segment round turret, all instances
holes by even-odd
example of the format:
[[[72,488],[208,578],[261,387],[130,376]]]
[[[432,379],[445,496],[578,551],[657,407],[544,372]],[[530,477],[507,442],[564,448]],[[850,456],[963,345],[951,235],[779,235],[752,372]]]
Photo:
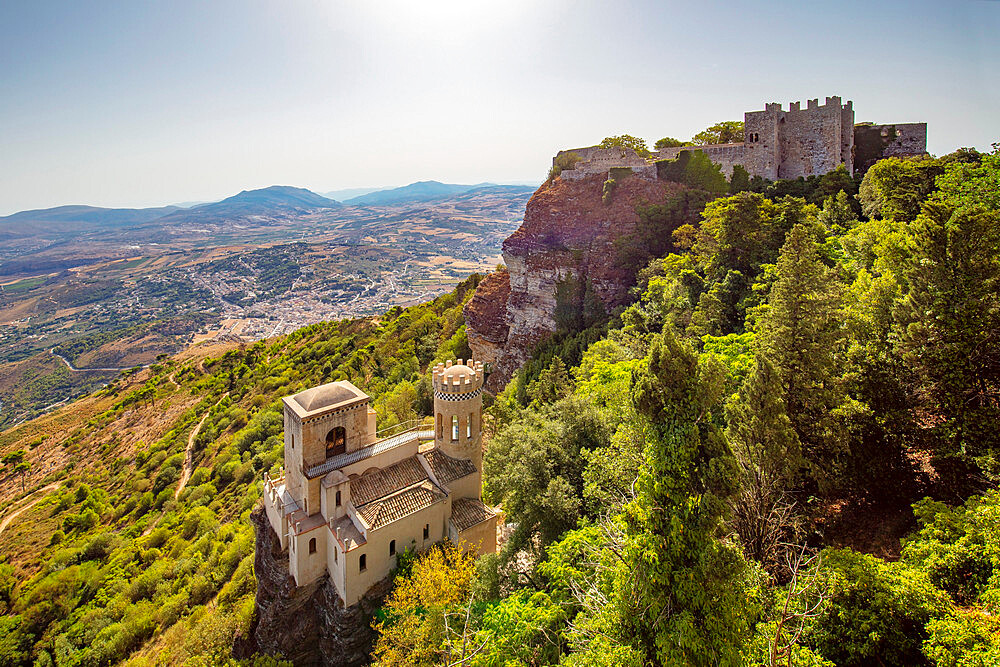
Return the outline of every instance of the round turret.
[[[433,370],[432,379],[434,391],[435,433],[435,446],[451,457],[473,460],[478,470],[481,464],[481,428],[482,390],[484,379],[483,363],[469,360],[467,365],[460,358],[454,363],[450,361],[436,366]]]

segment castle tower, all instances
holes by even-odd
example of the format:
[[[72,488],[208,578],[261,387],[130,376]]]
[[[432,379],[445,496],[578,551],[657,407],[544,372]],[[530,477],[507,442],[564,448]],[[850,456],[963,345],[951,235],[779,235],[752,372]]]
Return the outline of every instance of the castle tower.
[[[433,370],[435,429],[435,447],[450,457],[471,460],[479,472],[482,468],[481,422],[482,404],[482,389],[484,378],[483,363],[469,360],[469,365],[464,365],[461,358],[455,363],[438,364]]]

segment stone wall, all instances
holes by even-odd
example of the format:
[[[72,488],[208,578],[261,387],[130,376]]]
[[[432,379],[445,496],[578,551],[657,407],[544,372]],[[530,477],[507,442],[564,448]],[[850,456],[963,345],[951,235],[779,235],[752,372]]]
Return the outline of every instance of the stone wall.
[[[855,144],[855,165],[859,172],[863,172],[880,159],[887,157],[899,157],[926,155],[926,145],[927,127],[926,123],[885,124],[859,123],[854,128]]]
[[[704,152],[714,164],[718,164],[727,179],[731,177],[735,165],[744,164],[745,156],[745,143],[732,143],[726,144],[695,146],[673,147],[659,150],[655,154],[655,159],[674,159],[684,150],[699,150]]]

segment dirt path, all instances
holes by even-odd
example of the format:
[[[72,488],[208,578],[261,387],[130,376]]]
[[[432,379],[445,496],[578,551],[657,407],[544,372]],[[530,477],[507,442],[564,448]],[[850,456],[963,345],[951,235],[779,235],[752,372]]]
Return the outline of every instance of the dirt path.
[[[181,477],[176,488],[174,498],[177,499],[190,478],[194,468],[193,459],[193,453],[195,440],[203,424],[211,412],[212,408],[219,404],[228,395],[228,391],[212,407],[208,409],[204,415],[190,435],[188,441],[185,451],[185,456],[182,473]]]
[[[0,535],[7,528],[9,524],[21,514],[46,498],[47,493],[55,490],[60,486],[60,482],[54,482],[34,492],[43,494],[20,507],[6,516],[0,523]]]
[[[129,369],[132,367],[122,368],[79,368],[75,367],[62,355],[54,351],[54,348],[50,348],[49,353],[61,360],[71,372],[81,373],[84,372],[121,372]],[[143,369],[150,365],[148,364],[142,366]]]

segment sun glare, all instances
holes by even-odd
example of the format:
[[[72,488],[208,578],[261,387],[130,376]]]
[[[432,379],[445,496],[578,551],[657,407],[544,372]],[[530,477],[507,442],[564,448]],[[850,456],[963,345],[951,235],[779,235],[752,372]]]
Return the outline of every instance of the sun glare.
[[[363,11],[383,27],[440,41],[465,40],[484,30],[495,30],[522,16],[527,4],[525,0],[484,1],[466,0],[425,0],[418,2],[407,0],[382,0],[378,2],[365,3]]]

